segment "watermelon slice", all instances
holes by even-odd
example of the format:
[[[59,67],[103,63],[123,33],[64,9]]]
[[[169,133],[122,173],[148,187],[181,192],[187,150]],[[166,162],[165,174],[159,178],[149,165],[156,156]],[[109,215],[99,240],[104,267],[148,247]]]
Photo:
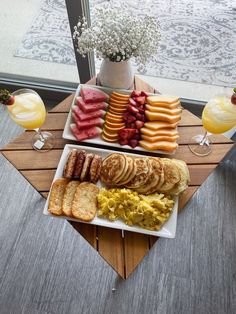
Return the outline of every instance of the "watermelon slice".
[[[72,108],[72,112],[76,115],[79,120],[82,121],[98,118],[100,118],[104,116],[105,112],[105,111],[100,110],[93,112],[89,113],[85,113],[77,106],[73,106]]]
[[[77,124],[70,124],[70,128],[73,134],[76,138],[78,141],[82,141],[86,139],[93,138],[99,136],[99,135],[102,131],[103,130],[97,127],[92,127],[87,129],[79,130],[76,125]]]
[[[86,121],[81,121],[73,112],[72,114],[73,120],[74,120],[77,126],[77,128],[81,130],[82,129],[90,128],[95,126],[102,127],[102,126],[104,122],[104,120],[100,118],[85,120]]]
[[[80,90],[80,95],[81,95],[83,99],[86,104],[89,103],[96,103],[106,101],[109,97],[109,95],[108,95],[102,91],[95,88],[88,87],[83,86]]]
[[[87,104],[83,101],[82,97],[77,97],[76,102],[76,103],[78,106],[84,113],[88,113],[93,112],[99,110],[105,110],[108,105],[108,104],[104,102],[92,103]]]

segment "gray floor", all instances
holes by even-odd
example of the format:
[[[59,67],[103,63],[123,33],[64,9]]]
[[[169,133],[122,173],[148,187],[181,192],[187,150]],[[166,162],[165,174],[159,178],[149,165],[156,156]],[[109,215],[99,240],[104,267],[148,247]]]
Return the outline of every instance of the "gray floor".
[[[211,314],[236,313],[236,195],[235,191],[236,181],[236,146],[199,190],[179,216],[176,239],[170,240],[161,238],[126,282],[118,278],[116,274],[67,222],[42,216],[42,211],[45,201],[39,195],[4,158],[0,156],[0,189],[1,193],[0,210],[0,314],[38,313],[70,313],[126,313],[148,313],[175,314],[184,313]],[[21,132],[8,118],[0,108],[0,148]]]

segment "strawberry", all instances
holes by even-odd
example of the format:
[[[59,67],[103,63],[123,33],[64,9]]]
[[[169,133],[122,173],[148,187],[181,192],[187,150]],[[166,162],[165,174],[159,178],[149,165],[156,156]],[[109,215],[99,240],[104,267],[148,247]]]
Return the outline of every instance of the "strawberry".
[[[130,97],[128,101],[129,103],[129,104],[135,107],[137,106],[137,104],[135,100],[131,98]]]
[[[146,101],[146,97],[142,96],[138,96],[140,97],[135,97],[134,100],[141,105],[144,105]]]
[[[125,128],[120,130],[118,131],[120,132],[118,132],[120,140],[127,140],[131,138],[132,138],[132,136],[136,133],[135,130],[136,129]]]
[[[132,129],[136,129],[136,126],[134,122],[130,124],[130,128]]]
[[[236,105],[236,88],[234,88],[233,91],[233,93],[231,97],[231,103],[234,105]]]
[[[145,122],[137,120],[136,122],[135,120],[135,124],[137,129],[141,129],[143,127],[144,123]]]
[[[10,92],[8,90],[4,89],[0,89],[0,104],[1,102],[4,106],[5,105],[9,106],[14,104],[14,96],[10,94]]]
[[[136,116],[137,120],[141,120],[142,122],[142,116],[144,116],[140,113],[137,113]]]
[[[123,145],[127,145],[128,144],[128,140],[126,139],[120,139],[119,142],[119,144],[123,146]]]
[[[140,134],[135,134],[132,138],[132,139],[139,140],[140,140]]]
[[[148,96],[148,95],[145,91],[141,91],[140,96],[144,96],[146,99]]]
[[[132,148],[136,148],[134,147],[138,146],[138,140],[134,139],[130,139],[132,140],[129,140],[129,144]]]
[[[128,112],[125,112],[123,115],[123,121],[126,122],[129,116],[130,116]]]
[[[131,123],[136,121],[136,118],[134,116],[130,115],[129,117],[128,115],[127,122],[127,123]]]
[[[129,104],[127,108],[130,113],[135,114],[139,112],[139,110],[135,107],[130,105]]]
[[[132,99],[134,97],[139,97],[140,95],[140,93],[138,91],[134,90],[133,91],[131,94]]]

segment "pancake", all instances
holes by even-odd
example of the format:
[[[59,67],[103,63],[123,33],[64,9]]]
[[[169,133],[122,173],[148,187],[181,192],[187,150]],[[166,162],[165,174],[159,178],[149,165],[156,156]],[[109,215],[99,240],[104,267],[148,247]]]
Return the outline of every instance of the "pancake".
[[[134,159],[132,157],[128,156],[125,155],[128,166],[126,173],[125,171],[122,177],[120,177],[119,181],[117,183],[118,186],[120,186],[124,185],[130,181],[134,177],[136,172],[135,170],[134,163]]]
[[[170,194],[174,195],[178,195],[184,191],[188,186],[188,185],[190,182],[190,177],[189,170],[186,163],[184,161],[175,159],[172,159],[172,160],[175,164],[179,170],[180,174],[180,181],[170,190]]]
[[[165,193],[169,192],[180,180],[180,173],[178,168],[174,162],[170,159],[164,158],[162,158],[162,162],[164,167],[164,183],[158,188],[158,192]]]
[[[101,174],[101,179],[105,184],[112,185],[116,184],[123,173],[128,168],[128,164],[124,155],[122,154],[117,153],[113,153],[104,159],[102,163]]]
[[[149,161],[150,161],[151,169],[148,180],[147,181],[145,184],[136,189],[137,192],[143,194],[151,194],[155,192],[156,192],[157,187],[161,181],[161,185],[163,184],[164,176],[163,167],[162,163],[159,158],[151,158],[150,156]]]
[[[136,166],[136,169],[135,176],[130,180],[128,182],[125,186],[128,188],[135,189],[146,183],[149,178],[150,168],[150,162],[148,157],[138,157],[133,159]]]

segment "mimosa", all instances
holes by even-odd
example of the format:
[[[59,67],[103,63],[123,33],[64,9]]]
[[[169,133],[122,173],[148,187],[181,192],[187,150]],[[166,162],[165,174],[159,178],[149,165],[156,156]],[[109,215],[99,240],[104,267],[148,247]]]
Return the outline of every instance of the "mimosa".
[[[229,130],[235,126],[236,124],[236,105],[232,104],[230,97],[222,94],[223,95],[218,95],[208,102],[203,111],[202,118],[203,125],[206,130],[211,133],[216,134],[220,134],[225,132]]]
[[[14,96],[14,104],[10,106],[7,107],[10,115],[13,120],[19,125],[26,129],[37,129],[41,127],[45,120],[46,114],[46,112],[44,104],[41,98],[36,94],[28,92]]]

